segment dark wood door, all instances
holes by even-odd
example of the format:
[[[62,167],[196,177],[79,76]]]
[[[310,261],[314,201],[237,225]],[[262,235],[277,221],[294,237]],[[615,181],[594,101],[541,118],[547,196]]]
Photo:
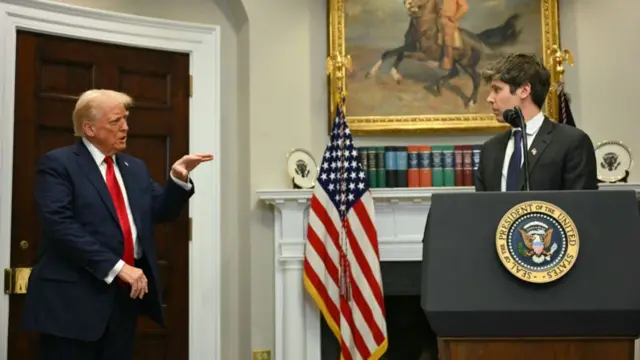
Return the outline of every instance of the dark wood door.
[[[130,113],[127,152],[145,160],[151,174],[158,183],[164,184],[172,163],[188,152],[189,55],[69,39],[19,31],[17,42],[13,176],[11,251],[11,267],[32,267],[36,256],[41,229],[36,212],[33,190],[37,162],[41,155],[54,148],[69,145],[78,139],[73,136],[71,115],[77,98],[83,91],[93,88],[108,88],[126,92],[134,98],[135,104]],[[157,226],[156,233],[158,263],[164,288],[164,307],[167,327],[163,330],[145,317],[140,319],[135,348],[136,359],[188,359],[188,212],[185,208],[179,220],[169,225]],[[16,294],[10,297],[9,336],[8,360],[37,360],[37,336],[23,332],[19,326],[25,296]]]

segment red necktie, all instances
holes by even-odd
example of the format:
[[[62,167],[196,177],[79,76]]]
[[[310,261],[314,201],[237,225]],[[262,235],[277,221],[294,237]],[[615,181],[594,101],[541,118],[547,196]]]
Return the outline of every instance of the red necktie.
[[[130,224],[123,195],[115,174],[112,157],[106,157],[104,161],[107,165],[106,176],[106,183],[114,204],[121,228],[124,235],[124,250],[123,259],[125,263],[131,266],[134,266],[134,259],[133,238]]]

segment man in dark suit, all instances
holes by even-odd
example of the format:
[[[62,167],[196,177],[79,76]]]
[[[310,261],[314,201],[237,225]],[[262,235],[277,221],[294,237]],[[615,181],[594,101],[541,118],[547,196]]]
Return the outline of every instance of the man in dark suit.
[[[81,138],[76,144],[48,152],[40,159],[36,180],[35,197],[43,228],[38,257],[30,278],[22,323],[26,329],[41,333],[41,358],[49,360],[131,360],[138,315],[144,314],[163,325],[162,302],[153,230],[154,223],[176,219],[194,192],[194,186],[188,175],[198,164],[214,159],[211,154],[186,155],[173,164],[167,185],[163,188],[151,178],[143,161],[120,152],[126,148],[128,110],[133,100],[125,94],[108,90],[89,90],[79,97],[73,115],[74,132]]]
[[[550,74],[543,64],[533,56],[524,54],[512,54],[501,59],[484,71],[482,75],[484,80],[491,84],[491,91],[487,99],[498,121],[504,122],[503,112],[516,106],[520,107],[526,123],[528,151],[523,152],[522,129],[512,128],[486,141],[482,147],[475,185],[476,191],[519,191],[525,189],[523,166],[524,153],[528,155],[530,190],[598,190],[596,161],[593,143],[587,134],[577,128],[555,122],[546,117],[541,111],[550,87]]]

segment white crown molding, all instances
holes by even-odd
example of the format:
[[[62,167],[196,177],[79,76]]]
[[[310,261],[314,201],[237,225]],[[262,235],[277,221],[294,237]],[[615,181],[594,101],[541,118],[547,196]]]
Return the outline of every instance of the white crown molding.
[[[25,30],[87,40],[186,53],[190,54],[190,70],[193,77],[193,96],[190,100],[190,152],[208,152],[216,154],[216,160],[195,170],[196,192],[189,205],[189,213],[193,220],[193,230],[189,253],[189,359],[221,359],[220,328],[220,292],[221,288],[220,249],[220,186],[220,161],[223,157],[220,150],[220,26],[215,26],[178,22],[84,8],[51,1],[35,0],[0,0],[0,77],[0,268],[10,267],[10,257],[13,138],[14,94],[16,30]],[[9,296],[0,296],[0,358],[6,358],[7,344]]]
[[[66,24],[64,19],[84,18],[89,23],[81,24],[72,23],[73,26],[91,29],[106,27],[119,33],[126,34],[133,34],[133,30],[137,30],[142,27],[150,29],[163,30],[167,32],[155,33],[152,37],[171,39],[181,42],[189,41],[195,43],[202,43],[201,35],[210,36],[220,29],[216,26],[188,22],[184,22],[147,17],[103,10],[90,8],[48,0],[0,0],[0,4],[4,4],[8,6],[6,13],[15,18],[32,19],[39,21],[43,19],[38,15],[47,14],[55,14],[55,17],[47,19],[50,23]],[[151,35],[144,32],[139,35],[147,38]],[[28,13],[22,10],[26,8],[30,9]],[[118,23],[118,28],[112,25]],[[12,8],[11,5],[17,6]]]

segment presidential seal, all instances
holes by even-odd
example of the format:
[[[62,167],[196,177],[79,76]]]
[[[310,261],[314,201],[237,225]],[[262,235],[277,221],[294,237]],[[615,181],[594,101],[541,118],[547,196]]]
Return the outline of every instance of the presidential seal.
[[[600,181],[608,183],[627,182],[630,170],[633,165],[633,160],[631,151],[629,147],[619,141],[604,141],[596,145],[595,151],[599,164],[597,175]]]
[[[504,267],[515,276],[522,280],[533,283],[548,283],[556,280],[567,274],[574,265],[578,255],[579,247],[579,236],[574,223],[567,213],[551,203],[539,201],[530,201],[516,205],[505,214],[499,223],[496,234],[496,247],[497,253]]]
[[[287,170],[290,177],[291,177],[294,188],[308,189],[314,187],[317,179],[319,169],[313,157],[309,151],[302,149],[293,149],[287,156]]]

